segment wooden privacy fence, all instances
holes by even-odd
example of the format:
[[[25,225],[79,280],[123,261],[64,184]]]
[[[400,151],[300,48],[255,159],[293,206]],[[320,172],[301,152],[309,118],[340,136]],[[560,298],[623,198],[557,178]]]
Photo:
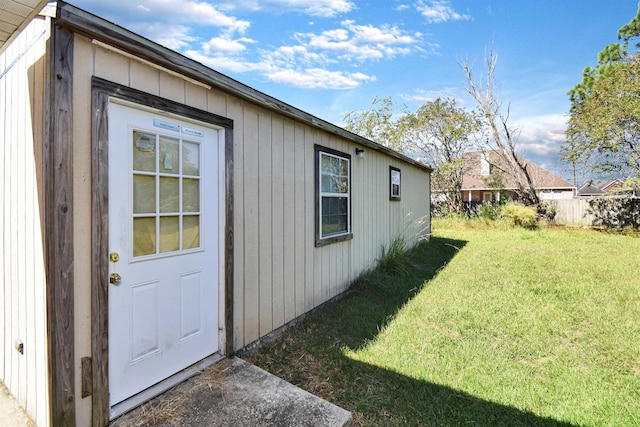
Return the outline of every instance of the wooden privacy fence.
[[[592,225],[595,218],[593,214],[589,213],[589,200],[576,198],[572,199],[545,200],[545,203],[555,207],[556,211],[555,222],[562,224],[583,225],[588,226]]]

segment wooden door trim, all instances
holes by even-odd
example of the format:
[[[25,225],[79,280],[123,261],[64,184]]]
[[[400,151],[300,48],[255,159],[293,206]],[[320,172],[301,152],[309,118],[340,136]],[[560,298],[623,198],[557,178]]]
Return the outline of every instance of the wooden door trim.
[[[108,367],[109,333],[108,303],[109,247],[109,155],[108,114],[109,98],[114,97],[212,124],[225,129],[224,147],[225,157],[225,233],[219,239],[225,239],[224,264],[224,291],[224,312],[226,339],[224,351],[227,356],[233,352],[233,157],[233,121],[229,119],[98,78],[92,77],[92,132],[91,136],[92,152],[92,302],[91,342],[92,346],[92,425],[101,427],[108,424],[110,412],[109,399]]]

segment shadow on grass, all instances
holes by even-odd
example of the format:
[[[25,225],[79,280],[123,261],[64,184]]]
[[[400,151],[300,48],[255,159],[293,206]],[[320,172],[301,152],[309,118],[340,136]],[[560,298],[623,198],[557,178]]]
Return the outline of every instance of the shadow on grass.
[[[279,376],[287,381],[353,412],[355,425],[432,425],[567,426],[571,425],[485,400],[448,387],[412,378],[348,358],[344,354],[345,346],[356,351],[367,345],[391,322],[401,308],[437,275],[465,245],[464,241],[433,237],[429,243],[422,243],[407,253],[407,257],[385,264],[386,268],[367,272],[357,279],[343,298],[328,305],[284,333],[282,337],[247,357],[248,361]]]

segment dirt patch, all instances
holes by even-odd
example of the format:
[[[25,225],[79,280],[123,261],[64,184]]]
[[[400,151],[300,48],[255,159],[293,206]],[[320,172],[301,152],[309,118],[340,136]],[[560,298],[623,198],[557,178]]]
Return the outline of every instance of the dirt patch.
[[[170,426],[178,426],[182,417],[186,415],[185,411],[193,412],[193,406],[188,404],[195,396],[205,390],[211,390],[215,387],[223,395],[223,383],[229,368],[229,360],[225,359],[205,369],[188,380],[183,382],[164,393],[113,421],[110,425],[115,427]]]
[[[350,413],[271,374],[237,357],[233,357],[221,361],[186,381],[127,414],[115,420],[111,426],[201,426],[216,427],[239,426],[259,426],[272,427],[299,426],[336,427],[343,426],[352,418]]]

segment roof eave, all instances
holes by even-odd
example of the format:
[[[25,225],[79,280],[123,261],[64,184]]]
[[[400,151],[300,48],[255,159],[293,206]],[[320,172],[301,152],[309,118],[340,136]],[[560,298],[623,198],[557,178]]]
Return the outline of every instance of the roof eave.
[[[28,24],[47,4],[50,0],[41,0],[32,5],[28,4],[34,2],[2,2],[0,9],[5,17],[1,19],[3,26],[3,32],[7,32],[9,35],[6,40],[0,40],[0,53],[2,53]]]

